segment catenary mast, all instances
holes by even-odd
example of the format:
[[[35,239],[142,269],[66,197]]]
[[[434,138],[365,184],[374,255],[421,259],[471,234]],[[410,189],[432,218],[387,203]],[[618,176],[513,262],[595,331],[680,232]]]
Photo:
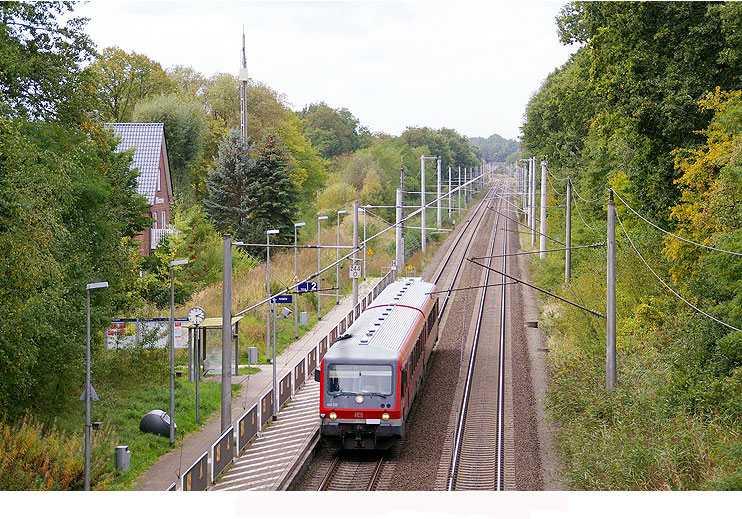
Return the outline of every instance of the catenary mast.
[[[247,96],[248,74],[246,59],[245,35],[244,26],[243,24],[242,47],[241,66],[239,76],[241,83],[240,89],[241,97],[241,129],[242,135],[246,142],[248,141],[247,122]]]

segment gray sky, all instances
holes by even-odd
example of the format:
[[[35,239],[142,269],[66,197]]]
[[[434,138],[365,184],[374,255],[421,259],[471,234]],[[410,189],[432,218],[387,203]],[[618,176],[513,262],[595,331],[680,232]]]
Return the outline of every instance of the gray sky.
[[[548,74],[563,63],[576,48],[565,47],[557,41],[555,18],[565,1],[412,1],[321,2],[117,1],[92,0],[88,5],[78,5],[77,14],[91,18],[87,30],[100,50],[113,44],[125,50],[144,54],[168,68],[177,65],[191,66],[207,77],[217,72],[239,73],[243,22],[246,34],[248,72],[251,78],[283,93],[292,109],[300,109],[311,102],[324,101],[335,108],[346,107],[372,132],[381,131],[398,135],[408,126],[450,127],[465,135],[486,137],[495,132],[510,139],[518,137],[526,103]]]

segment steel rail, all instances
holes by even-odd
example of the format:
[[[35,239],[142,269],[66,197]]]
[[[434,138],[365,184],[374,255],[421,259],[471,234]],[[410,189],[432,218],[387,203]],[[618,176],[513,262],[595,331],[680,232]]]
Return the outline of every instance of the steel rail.
[[[324,491],[328,490],[339,470],[339,468],[344,462],[349,463],[362,463],[364,462],[353,460],[343,460],[341,451],[337,453],[327,472],[323,478],[317,490],[320,491]],[[365,486],[365,491],[372,491],[378,482],[383,464],[386,456],[382,454],[375,462],[376,464],[371,474],[370,478]]]
[[[469,364],[465,381],[464,393],[462,397],[461,407],[455,435],[454,448],[449,474],[447,490],[453,491],[454,484],[458,467],[461,446],[466,420],[467,410],[475,364],[486,298],[487,289],[484,289],[482,295],[475,328],[475,336],[472,343],[472,349],[469,360]],[[497,216],[491,246],[490,244],[489,261],[491,266],[494,248],[496,240],[500,214],[496,212]],[[489,283],[489,269],[485,277],[485,285]]]
[[[369,491],[373,491],[377,483],[380,476],[382,467],[384,462],[384,455],[382,455],[378,461],[377,465],[373,473],[370,481],[368,486],[366,490]]]
[[[505,349],[506,287],[505,275],[501,276],[503,285],[500,296],[500,332],[498,382],[497,423],[497,437],[496,441],[497,449],[496,463],[497,471],[495,488],[499,491],[503,490],[504,478],[503,470],[504,462],[504,395]],[[505,220],[505,224],[503,250],[503,256],[507,255],[508,235],[508,220]],[[503,258],[503,272],[507,273],[507,257]]]
[[[489,203],[496,199],[485,196],[480,203],[474,215],[468,221],[467,225],[457,238],[456,242],[451,247],[446,258],[442,263],[442,267],[434,281],[436,285],[442,276],[453,254],[469,227],[476,217],[478,212],[481,211],[474,229],[470,236],[460,262],[457,267],[450,285],[453,287],[463,266],[465,260],[466,252],[469,248],[483,219],[489,204]],[[451,296],[451,291],[449,291],[440,307],[437,319],[440,320],[446,308]],[[496,186],[493,186],[489,191],[496,191]]]
[[[332,478],[337,467],[340,462],[340,454],[338,453],[334,459],[329,469],[322,480],[317,490],[322,492],[327,486],[327,485]]]

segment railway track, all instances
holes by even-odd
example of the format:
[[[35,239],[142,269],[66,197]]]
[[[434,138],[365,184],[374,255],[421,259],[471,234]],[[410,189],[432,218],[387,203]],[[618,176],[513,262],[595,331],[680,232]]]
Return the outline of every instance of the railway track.
[[[496,279],[488,269],[484,276],[484,286],[479,303],[478,313],[463,386],[463,392],[455,428],[453,450],[447,475],[446,490],[503,490],[506,484],[505,471],[505,367],[506,279]],[[488,255],[488,265],[504,272],[506,267],[507,234],[508,218],[501,219],[498,211]],[[494,258],[498,241],[503,253],[499,259]]]
[[[318,491],[369,491],[376,490],[385,460],[385,453],[373,452],[338,451],[334,455],[332,462],[317,488]]]
[[[378,453],[350,452],[342,453],[336,448],[319,446],[315,454],[315,459],[296,488],[308,490],[350,490],[355,491],[392,489],[391,481],[398,455],[404,444],[404,438],[384,456],[380,458]],[[493,195],[495,187],[491,187],[483,197],[473,213],[468,219],[441,261],[432,281],[444,287],[454,287],[463,271],[466,260],[483,224],[492,220],[488,217],[495,213],[488,210],[489,205],[497,199]],[[439,319],[446,309],[452,293],[444,289],[440,294],[441,300]],[[407,422],[415,415],[415,405]]]

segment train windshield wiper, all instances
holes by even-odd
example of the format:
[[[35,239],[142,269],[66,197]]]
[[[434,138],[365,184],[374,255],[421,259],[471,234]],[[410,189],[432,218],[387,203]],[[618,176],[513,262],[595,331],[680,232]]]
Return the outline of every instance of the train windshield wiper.
[[[363,395],[376,396],[380,396],[386,398],[388,395],[378,392],[362,392]]]

